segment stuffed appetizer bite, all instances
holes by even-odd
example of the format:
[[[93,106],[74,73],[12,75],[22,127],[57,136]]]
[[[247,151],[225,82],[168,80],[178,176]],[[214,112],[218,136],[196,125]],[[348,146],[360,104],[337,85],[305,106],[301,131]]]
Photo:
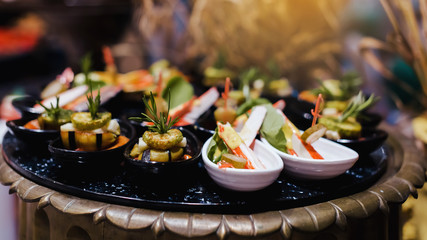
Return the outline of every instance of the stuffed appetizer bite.
[[[75,149],[85,151],[98,151],[110,147],[116,143],[120,136],[120,126],[118,122],[112,118],[111,112],[97,112],[100,104],[100,95],[98,90],[97,98],[93,99],[92,90],[87,96],[89,112],[79,112],[71,114],[71,123],[68,123],[61,126],[60,133],[62,142],[65,148],[74,150]],[[125,140],[121,142],[128,142]]]
[[[71,122],[71,116],[73,111],[65,109],[59,107],[59,97],[56,97],[56,107],[51,103],[50,107],[45,107],[42,103],[38,103],[43,107],[45,111],[40,114],[38,118],[30,121],[24,125],[24,127],[30,129],[53,130],[59,130],[61,125]]]
[[[179,129],[170,128],[180,119],[169,117],[169,111],[170,101],[169,99],[167,112],[158,112],[156,102],[152,93],[150,92],[149,100],[143,98],[143,101],[148,113],[141,113],[143,117],[131,117],[130,120],[141,121],[151,123],[148,128],[139,139],[130,152],[130,157],[139,160],[146,162],[152,161],[155,162],[173,162],[186,160],[193,157],[185,153],[185,149],[187,144],[187,140]]]

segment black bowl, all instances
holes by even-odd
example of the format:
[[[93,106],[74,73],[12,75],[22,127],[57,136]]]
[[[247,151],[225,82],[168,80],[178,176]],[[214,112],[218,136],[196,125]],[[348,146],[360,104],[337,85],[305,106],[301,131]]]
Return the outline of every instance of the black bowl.
[[[376,128],[380,124],[383,119],[384,118],[380,115],[376,113],[368,112],[363,112],[357,117],[357,121],[362,125],[362,128]]]
[[[313,119],[311,112],[312,109],[315,109],[315,104],[298,98],[292,97],[285,97],[286,106],[283,112],[299,129],[304,130],[310,127],[312,123]],[[362,128],[375,128],[379,125],[382,120],[382,116],[378,114],[370,112],[363,112],[358,116],[357,120],[362,126]]]
[[[137,143],[138,139],[131,141],[125,150],[124,155],[126,159],[126,163],[133,172],[141,177],[153,180],[157,179],[166,180],[171,180],[178,182],[181,180],[186,179],[192,175],[191,172],[197,171],[198,165],[200,161],[201,157],[201,151],[202,145],[201,141],[197,138],[195,134],[189,130],[183,127],[177,127],[183,134],[183,136],[187,138],[187,146],[184,153],[194,156],[191,158],[186,160],[173,162],[159,162],[149,161],[147,162],[133,159],[130,155],[130,153],[135,144]]]
[[[53,130],[31,129],[25,128],[24,125],[30,121],[36,118],[22,118],[17,120],[11,120],[6,122],[6,125],[13,133],[18,139],[26,143],[28,146],[37,148],[41,147],[46,148],[50,141],[54,140],[60,136],[60,132],[57,130]]]
[[[94,165],[102,167],[103,165],[120,163],[123,159],[123,153],[124,149],[128,146],[129,142],[135,137],[135,130],[132,125],[125,121],[120,120],[116,119],[120,126],[121,131],[121,135],[130,138],[128,142],[120,147],[98,151],[80,151],[65,149],[60,138],[55,139],[49,144],[48,148],[51,153],[52,157],[56,160],[64,164],[73,165]]]
[[[360,138],[356,139],[342,139],[336,140],[336,142],[341,144],[352,149],[358,153],[360,155],[366,155],[371,153],[383,145],[388,136],[388,133],[382,130],[378,129],[365,129],[363,130],[362,131],[362,135]]]
[[[312,123],[313,117],[311,113],[311,110],[315,108],[315,104],[312,103],[295,97],[287,97],[283,98],[286,104],[286,105],[283,111],[284,113],[295,126],[299,129],[304,130],[310,127]]]
[[[28,95],[26,96],[18,97],[13,99],[12,101],[12,105],[21,113],[22,118],[33,118],[33,119],[39,116],[40,112],[41,111],[39,111],[33,107],[37,102],[41,100],[41,99]]]

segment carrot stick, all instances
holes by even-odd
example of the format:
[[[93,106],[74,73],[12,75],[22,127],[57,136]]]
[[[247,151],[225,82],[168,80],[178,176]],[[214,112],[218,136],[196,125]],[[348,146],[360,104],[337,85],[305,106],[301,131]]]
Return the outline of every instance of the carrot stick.
[[[313,110],[312,108],[311,111],[312,116],[313,114],[313,119],[312,126],[316,125],[317,119],[320,115],[320,106],[323,102],[324,101],[322,97],[322,94],[319,94],[317,99],[314,111]]]
[[[102,50],[104,59],[104,63],[105,62],[107,66],[115,66],[114,59],[112,55],[111,50],[108,46],[104,46]]]
[[[222,97],[224,100],[224,108],[227,108],[227,102],[230,82],[230,78],[228,77],[227,76],[225,86],[224,93],[222,93]]]

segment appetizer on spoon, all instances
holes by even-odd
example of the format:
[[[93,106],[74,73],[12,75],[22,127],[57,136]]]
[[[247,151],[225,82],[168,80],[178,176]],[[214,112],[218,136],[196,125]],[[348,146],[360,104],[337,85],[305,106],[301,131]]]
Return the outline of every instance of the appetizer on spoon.
[[[271,185],[277,178],[283,168],[283,163],[279,156],[273,152],[263,143],[255,138],[266,112],[265,107],[261,106],[253,110],[248,120],[240,133],[236,132],[229,123],[225,124],[218,122],[218,126],[213,137],[207,140],[204,145],[202,151],[203,160],[208,173],[217,184],[228,189],[240,191],[256,191]]]

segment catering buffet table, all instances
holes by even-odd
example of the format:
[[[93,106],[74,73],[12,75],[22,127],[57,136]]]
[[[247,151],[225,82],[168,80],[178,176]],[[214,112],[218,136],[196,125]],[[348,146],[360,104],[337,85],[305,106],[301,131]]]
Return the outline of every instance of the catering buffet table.
[[[390,134],[381,151],[386,151],[386,166],[378,181],[365,187],[362,191],[316,203],[292,208],[284,204],[280,209],[260,212],[244,209],[242,213],[222,212],[218,210],[204,212],[199,209],[186,211],[162,210],[158,206],[142,208],[125,204],[117,204],[91,200],[80,197],[76,194],[66,194],[46,187],[45,181],[32,181],[16,172],[22,172],[9,160],[15,156],[9,156],[4,148],[0,162],[0,182],[5,185],[10,185],[10,193],[15,193],[20,197],[19,210],[19,239],[184,239],[188,238],[207,239],[373,239],[398,239],[401,234],[400,206],[410,195],[417,196],[417,189],[423,186],[425,179],[426,164],[424,156],[411,140],[404,136],[394,127],[384,124],[380,126]],[[263,200],[256,200],[262,204]]]

